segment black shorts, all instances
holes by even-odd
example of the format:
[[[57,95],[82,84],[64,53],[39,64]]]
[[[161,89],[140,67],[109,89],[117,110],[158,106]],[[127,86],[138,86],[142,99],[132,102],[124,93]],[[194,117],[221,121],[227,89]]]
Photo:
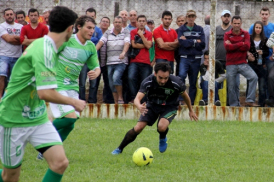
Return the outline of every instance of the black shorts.
[[[147,122],[148,127],[149,126],[152,126],[156,121],[158,118],[158,123],[161,118],[165,118],[166,119],[171,123],[174,118],[177,114],[178,106],[163,105],[151,104],[147,104],[147,106],[148,112],[144,115],[145,116],[141,115],[138,122],[142,121],[143,122]]]

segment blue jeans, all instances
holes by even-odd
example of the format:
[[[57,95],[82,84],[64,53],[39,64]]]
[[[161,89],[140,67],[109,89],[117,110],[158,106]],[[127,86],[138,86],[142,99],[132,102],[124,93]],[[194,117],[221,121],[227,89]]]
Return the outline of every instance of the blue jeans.
[[[203,80],[200,85],[201,85],[203,95],[202,99],[207,102],[208,100],[208,81]],[[218,90],[221,88],[221,83],[219,83],[215,81],[215,103],[218,99],[219,100]]]
[[[112,91],[113,92],[117,92],[117,91],[115,87],[116,86],[122,86],[122,77],[124,72],[126,68],[126,64],[123,63],[119,64],[107,65],[108,76],[109,80],[109,85]]]
[[[108,76],[107,66],[103,66],[105,67],[101,67],[101,73],[103,76],[104,85],[103,92],[103,102],[106,103],[110,104],[114,103],[113,95],[109,85],[109,81]]]
[[[256,74],[251,67],[247,64],[241,64],[237,65],[227,65],[226,68],[227,70],[226,75],[227,79],[228,95],[228,101],[230,106],[240,106],[239,98],[239,94],[237,88],[237,84],[236,77],[237,79],[237,74],[240,74],[244,76],[249,82],[248,88],[248,92],[246,95],[246,102],[255,102],[256,96],[256,88],[258,80],[258,78]]]
[[[168,62],[170,64],[171,68],[171,74],[175,73],[174,72],[174,62],[166,60],[167,59],[156,59],[155,62],[157,63],[164,62]]]
[[[196,87],[197,79],[199,71],[201,59],[200,58],[198,59],[192,58],[194,59],[189,58],[185,58],[181,57],[180,61],[179,72],[179,76],[182,80],[184,84],[185,82],[185,80],[188,74],[189,82],[189,96],[191,100],[191,104],[194,105],[194,101],[196,96],[197,89]]]
[[[151,74],[152,74],[151,69],[151,65],[143,63],[130,63],[129,67],[128,68],[128,82],[131,95],[131,100],[133,100],[136,96],[140,86],[141,82],[147,77]]]
[[[267,86],[266,82],[267,78],[267,72],[266,68],[263,67],[263,65],[249,64],[249,65],[254,71],[257,75],[258,79],[259,92],[259,96],[258,103],[261,107],[263,107],[265,106],[265,102],[267,91]],[[248,82],[247,80],[247,90],[246,92],[248,93],[249,80]]]
[[[8,81],[11,74],[11,72],[15,64],[18,59],[18,58],[9,57],[5,56],[0,56],[0,76],[4,76],[8,78]]]
[[[79,98],[82,100],[86,100],[85,93],[86,90],[85,85],[87,77],[87,74],[89,70],[86,64],[85,64],[82,69],[79,76]],[[90,80],[89,93],[88,99],[88,103],[96,103],[97,101],[97,94],[99,82],[98,83],[98,78],[94,79],[96,80]]]

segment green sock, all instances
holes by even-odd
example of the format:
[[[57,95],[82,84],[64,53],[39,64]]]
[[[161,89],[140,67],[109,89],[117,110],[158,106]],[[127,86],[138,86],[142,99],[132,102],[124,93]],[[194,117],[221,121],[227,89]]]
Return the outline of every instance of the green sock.
[[[2,171],[4,170],[0,169],[0,182],[4,182],[2,178]]]
[[[57,131],[58,130],[59,130],[68,126],[70,126],[75,123],[77,119],[75,118],[67,118],[63,117],[65,118],[56,118],[53,122],[53,124]]]
[[[63,143],[69,134],[74,128],[74,124],[71,125],[61,129],[57,130],[60,136],[61,140],[62,138]]]
[[[64,175],[56,173],[50,169],[48,169],[42,181],[43,182],[61,182],[62,176]]]

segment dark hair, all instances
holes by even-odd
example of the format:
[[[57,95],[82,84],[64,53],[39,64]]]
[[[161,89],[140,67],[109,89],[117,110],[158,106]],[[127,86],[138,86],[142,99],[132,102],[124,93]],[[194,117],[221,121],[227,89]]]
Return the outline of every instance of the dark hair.
[[[53,8],[49,16],[49,22],[50,32],[60,33],[66,30],[69,26],[74,25],[75,21],[77,18],[78,17],[76,13],[70,9],[66,7],[62,6],[57,6]]]
[[[239,19],[242,21],[241,17],[238,15],[236,15],[232,17],[231,21],[232,23],[234,19],[238,20]]]
[[[260,37],[261,41],[265,40],[264,27],[263,23],[260,21],[256,21],[254,24],[254,25],[251,36],[251,37],[253,41],[256,35],[255,30],[255,28],[256,24],[260,24],[262,28],[262,30],[260,34]]]
[[[120,19],[123,20],[121,16],[116,16],[115,15],[114,20],[116,19]]]
[[[261,14],[261,11],[268,11],[270,14],[270,11],[268,7],[262,7],[262,9],[260,11]]]
[[[171,67],[169,63],[165,62],[159,62],[161,63],[156,63],[155,67],[154,65],[154,70],[156,74],[157,74],[159,70],[163,71],[164,72],[169,71],[167,72],[171,73]]]
[[[34,8],[30,8],[28,12],[28,17],[30,14],[31,13],[37,12],[39,17],[39,13],[38,10]]]
[[[77,33],[79,31],[78,26],[82,27],[84,26],[86,22],[92,22],[95,26],[96,24],[96,23],[94,19],[89,16],[85,15],[80,16],[76,21],[75,24],[75,32],[73,33]]]
[[[23,14],[24,18],[25,16],[25,12],[22,10],[18,10],[16,13],[16,17],[17,19],[17,15],[22,14]]]
[[[137,22],[139,18],[145,18],[146,22],[147,20],[147,19],[145,15],[138,15],[137,20]]]
[[[165,10],[162,14],[162,18],[164,18],[164,16],[171,16],[172,19],[172,13],[171,12],[166,10],[166,12]]]
[[[209,55],[209,50],[206,50],[204,53],[204,55]]]
[[[210,17],[208,16],[206,16],[204,20],[204,21],[206,25],[210,25]]]
[[[106,16],[104,17],[102,17],[100,21],[101,22],[103,18],[105,18],[109,20],[110,23],[110,18]]]
[[[4,9],[3,13],[5,16],[5,12],[11,10],[14,12],[13,9],[9,8],[5,8],[7,9]]]
[[[89,12],[91,13],[94,12],[96,17],[96,11],[92,6],[90,9],[89,7],[86,11],[86,13]]]

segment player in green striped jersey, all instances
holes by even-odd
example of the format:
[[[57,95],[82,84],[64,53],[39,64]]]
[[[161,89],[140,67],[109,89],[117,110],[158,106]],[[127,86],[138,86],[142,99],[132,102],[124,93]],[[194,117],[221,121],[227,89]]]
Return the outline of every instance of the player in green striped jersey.
[[[77,111],[81,111],[85,108],[86,103],[78,99],[63,96],[56,91],[57,85],[56,75],[57,73],[56,68],[58,49],[64,42],[70,39],[73,29],[73,25],[78,15],[66,7],[57,6],[51,12],[49,19],[50,30],[49,35],[35,41],[25,50],[23,54],[16,63],[12,72],[10,81],[0,105],[0,155],[4,169],[0,171],[0,181],[19,181],[21,166],[24,153],[25,147],[28,142],[32,144],[37,151],[42,152],[49,166],[42,182],[60,182],[64,172],[68,165],[68,159],[66,158],[61,139],[52,124],[48,119],[46,109],[45,100],[49,102],[72,105]]]
[[[80,17],[76,20],[75,27],[77,33],[72,35],[68,42],[62,45],[63,49],[60,53],[58,58],[57,73],[58,73],[56,77],[57,79],[58,88],[57,89],[59,93],[65,96],[71,97],[76,99],[79,98],[79,89],[78,78],[83,67],[85,62],[90,70],[88,73],[89,79],[92,80],[96,78],[100,75],[100,68],[98,60],[97,52],[94,44],[90,40],[94,31],[96,22],[90,17],[85,15]],[[79,112],[75,111],[74,107],[69,105],[64,105],[60,104],[50,103],[50,107],[53,115],[55,119],[53,123],[61,138],[63,142],[74,128],[74,124],[79,117]],[[37,158],[42,159],[41,154],[38,154]]]

